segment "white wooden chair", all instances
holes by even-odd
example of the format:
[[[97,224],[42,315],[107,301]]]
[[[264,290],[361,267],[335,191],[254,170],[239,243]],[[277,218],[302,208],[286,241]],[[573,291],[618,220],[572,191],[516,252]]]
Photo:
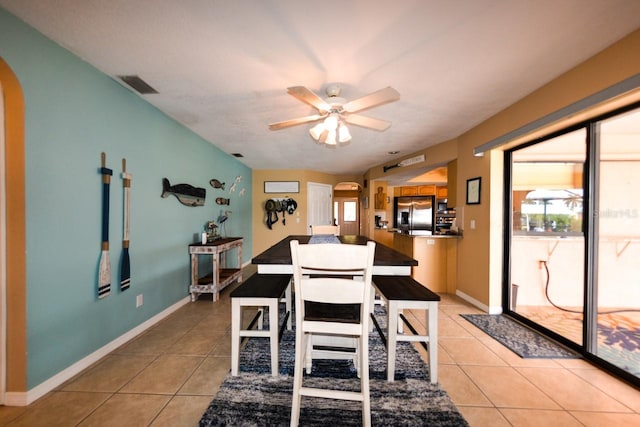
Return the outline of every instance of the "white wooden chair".
[[[340,235],[340,226],[338,225],[311,225],[311,235],[325,234]]]
[[[295,310],[296,322],[295,365],[291,419],[291,426],[298,426],[302,396],[309,396],[332,399],[362,401],[362,425],[371,426],[370,413],[368,343],[370,301],[372,289],[372,272],[375,248],[375,242],[370,242],[366,245],[338,244],[308,244],[300,245],[297,240],[290,241],[295,289]],[[361,382],[360,391],[347,391],[307,387],[303,386],[304,367],[310,367],[313,354],[311,339],[313,335],[345,336],[356,339],[356,364]],[[344,310],[346,304],[356,310]]]

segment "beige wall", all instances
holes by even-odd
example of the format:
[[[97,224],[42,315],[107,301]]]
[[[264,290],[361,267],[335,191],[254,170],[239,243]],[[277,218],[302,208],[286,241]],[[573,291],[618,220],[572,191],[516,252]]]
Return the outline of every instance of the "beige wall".
[[[598,92],[640,73],[640,30],[638,30],[489,119],[456,138],[408,155],[404,158],[425,154],[425,162],[407,167],[401,170],[419,169],[429,166],[437,167],[457,158],[457,205],[464,208],[458,211],[462,221],[459,225],[465,234],[458,245],[457,291],[490,309],[499,309],[501,305],[502,265],[503,155],[501,149],[496,149],[482,157],[473,157],[473,149]],[[306,234],[306,181],[334,184],[341,181],[363,182],[358,178],[337,178],[322,173],[303,171],[254,171],[253,183],[254,193],[254,254],[259,253],[288,234]],[[300,224],[287,222],[287,226],[274,225],[274,230],[268,230],[264,222],[264,201],[269,198],[262,191],[264,180],[295,180],[300,180],[301,193],[295,197],[299,204]],[[465,205],[466,179],[482,177],[481,205]],[[383,167],[404,159],[373,166],[362,178],[369,181],[384,180],[393,175],[394,169],[384,173]],[[372,228],[374,209],[367,209],[363,221]],[[620,99],[598,108],[598,113],[620,106]],[[375,185],[369,185],[362,190],[373,200]],[[474,219],[477,227],[472,231],[468,223]],[[631,103],[630,97],[621,102]]]
[[[457,165],[457,206],[463,206],[458,215],[464,219],[460,225],[464,231],[464,237],[459,241],[458,252],[457,291],[475,300],[490,309],[499,309],[501,305],[502,273],[502,246],[503,154],[501,149],[496,149],[482,157],[473,157],[473,149],[624,80],[640,73],[640,29],[605,50],[537,90],[513,105],[455,139],[444,144],[456,145]],[[466,180],[478,176],[482,178],[481,205],[465,205]],[[598,114],[620,106],[619,99],[597,109]],[[370,170],[371,176],[379,176],[383,168],[379,166]],[[621,102],[627,104],[639,98],[637,92]],[[476,230],[471,230],[469,226],[471,220],[475,220]],[[594,109],[581,119],[596,114]],[[406,157],[428,152],[427,150],[411,154]]]
[[[315,171],[303,170],[253,170],[252,177],[253,198],[252,202],[253,210],[253,242],[252,255],[255,256],[289,235],[307,235],[307,183],[311,182],[331,185],[332,187],[341,182],[353,182],[362,183],[362,177],[346,176],[337,176]],[[269,229],[266,224],[266,212],[264,208],[266,201],[272,198],[293,198],[297,203],[297,208],[293,215],[286,215],[286,225],[282,225],[282,214],[278,213],[279,221]],[[288,194],[264,193],[264,181],[299,181],[300,192]]]

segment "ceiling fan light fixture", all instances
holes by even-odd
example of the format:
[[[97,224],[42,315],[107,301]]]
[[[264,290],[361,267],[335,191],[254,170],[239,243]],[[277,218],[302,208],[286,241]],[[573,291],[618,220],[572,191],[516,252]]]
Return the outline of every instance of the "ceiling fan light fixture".
[[[391,126],[391,122],[362,115],[354,114],[370,108],[399,100],[401,96],[394,88],[388,87],[350,101],[340,97],[341,89],[339,84],[332,84],[325,89],[329,98],[323,99],[314,92],[303,86],[295,86],[286,88],[288,93],[299,100],[317,109],[317,114],[297,118],[269,124],[269,129],[276,130],[305,123],[319,121],[309,131],[310,136],[318,143],[333,146],[349,143],[352,139],[347,123],[354,125],[379,131],[384,131]]]
[[[320,136],[318,140],[319,143],[325,143],[326,139],[327,140],[329,133],[329,131],[325,129],[324,129],[320,135]]]
[[[332,113],[324,120],[324,124],[326,128],[326,129],[334,131],[337,129],[338,123],[338,118],[336,113]]]
[[[341,122],[340,123],[338,129],[338,139],[340,143],[344,143],[349,142],[352,138],[350,133],[346,125]]]
[[[325,144],[333,146],[337,145],[336,136],[336,130],[332,129],[333,130],[329,130],[328,133],[327,137],[325,141]]]
[[[322,134],[326,129],[324,123],[320,122],[309,130],[309,132],[311,136],[314,140],[319,141]]]

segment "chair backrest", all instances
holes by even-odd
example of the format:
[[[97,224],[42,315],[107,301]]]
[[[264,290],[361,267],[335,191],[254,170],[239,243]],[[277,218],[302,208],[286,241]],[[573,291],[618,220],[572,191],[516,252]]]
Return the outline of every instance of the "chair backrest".
[[[296,316],[296,325],[300,325],[305,317],[305,302],[312,302],[330,304],[360,304],[360,315],[361,323],[368,324],[369,302],[372,290],[372,272],[375,249],[375,242],[369,242],[365,245],[345,244],[301,244],[296,240],[290,241],[294,280],[294,284],[296,291],[295,304]]]
[[[340,226],[338,225],[311,225],[311,235],[325,234],[340,235]]]

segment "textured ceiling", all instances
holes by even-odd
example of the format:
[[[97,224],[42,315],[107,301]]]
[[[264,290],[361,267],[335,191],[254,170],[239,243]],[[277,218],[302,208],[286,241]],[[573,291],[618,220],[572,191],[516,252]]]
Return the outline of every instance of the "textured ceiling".
[[[244,164],[257,169],[308,169],[337,174],[362,173],[372,166],[391,161],[461,134],[636,29],[640,27],[640,0],[399,0],[392,1],[212,0],[0,0],[0,5],[109,76],[137,74],[159,92],[143,98],[227,153],[242,153]],[[335,82],[342,86],[342,96],[349,101],[390,85],[400,92],[401,100],[365,111],[366,115],[391,121],[393,126],[383,133],[350,125],[353,140],[348,145],[330,149],[311,140],[308,124],[270,132],[267,124],[316,113],[312,108],[287,94],[286,87],[304,85],[324,97],[326,87]]]

